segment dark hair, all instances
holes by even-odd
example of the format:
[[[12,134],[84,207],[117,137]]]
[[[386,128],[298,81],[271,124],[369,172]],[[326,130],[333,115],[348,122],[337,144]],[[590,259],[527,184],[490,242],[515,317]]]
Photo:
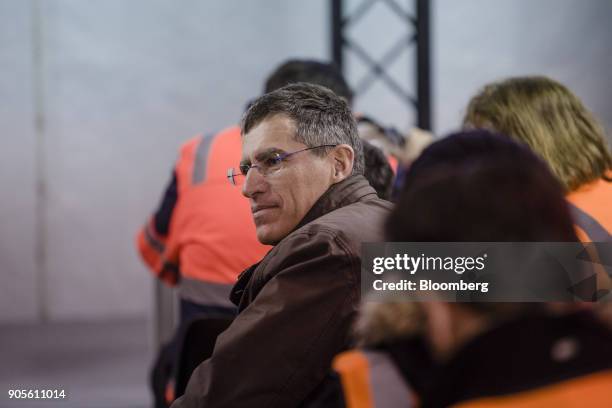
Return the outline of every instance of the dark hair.
[[[302,83],[295,83],[266,94],[255,100],[244,115],[241,124],[241,131],[243,136],[268,117],[279,114],[288,116],[295,123],[295,132],[294,139],[310,147],[331,144],[346,144],[352,147],[355,155],[353,169],[353,174],[363,174],[364,164],[362,142],[358,135],[355,121],[347,102],[328,89],[317,85]],[[312,154],[325,155],[326,149],[314,149]]]
[[[408,170],[398,204],[386,223],[387,238],[391,241],[446,241],[450,242],[507,241],[517,242],[558,241],[577,241],[570,213],[564,198],[564,190],[546,164],[525,147],[504,136],[483,130],[475,130],[452,135],[429,146]]]
[[[344,98],[350,105],[352,104],[353,94],[339,69],[334,64],[311,60],[292,59],[287,61],[277,68],[268,78],[265,84],[264,93],[269,93],[290,84],[301,82],[323,86],[330,89],[339,96]]]
[[[381,149],[362,139],[365,166],[364,175],[371,185],[376,191],[379,197],[388,200],[391,195],[394,174],[388,160],[385,156]]]
[[[425,242],[551,242],[578,241],[564,196],[563,188],[544,162],[534,155],[526,146],[518,144],[507,137],[482,130],[477,130],[452,135],[429,146],[408,170],[398,204],[386,222],[386,233],[388,241]],[[544,308],[541,303],[472,302],[458,305],[497,321],[522,314],[533,313]],[[565,288],[571,283],[564,277],[560,277],[560,285]]]

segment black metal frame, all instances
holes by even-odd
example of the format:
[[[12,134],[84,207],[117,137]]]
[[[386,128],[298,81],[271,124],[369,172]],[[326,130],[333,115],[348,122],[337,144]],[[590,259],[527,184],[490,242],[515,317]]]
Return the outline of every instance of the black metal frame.
[[[344,71],[344,52],[346,48],[362,60],[370,69],[364,78],[359,81],[355,88],[355,94],[358,98],[375,80],[382,80],[409,108],[417,110],[417,126],[424,129],[431,130],[431,92],[430,69],[430,0],[415,0],[416,10],[416,16],[409,15],[395,0],[363,0],[350,17],[344,15],[343,0],[331,0],[332,58],[340,70]],[[346,28],[360,19],[376,2],[384,2],[388,7],[408,24],[414,28],[414,34],[399,39],[389,51],[378,61],[371,57],[365,49],[355,42],[350,40],[344,34]],[[416,43],[416,73],[417,93],[416,97],[407,92],[386,72],[385,67],[391,64],[404,48],[411,46]]]

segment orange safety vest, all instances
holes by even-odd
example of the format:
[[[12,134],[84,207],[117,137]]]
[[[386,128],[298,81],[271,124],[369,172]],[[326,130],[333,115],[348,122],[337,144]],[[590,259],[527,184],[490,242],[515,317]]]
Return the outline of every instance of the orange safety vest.
[[[214,135],[194,137],[182,145],[175,169],[178,197],[172,214],[167,237],[163,237],[155,232],[152,218],[140,231],[137,238],[137,245],[144,261],[155,275],[171,286],[178,283],[179,294],[181,298],[201,304],[220,306],[232,306],[228,299],[230,291],[239,273],[262,258],[270,248],[258,242],[248,200],[241,195],[240,189],[230,184],[227,179],[227,168],[238,166],[241,156],[241,139],[239,127],[235,126],[222,131]]]
[[[366,350],[349,350],[338,355],[333,360],[332,367],[340,376],[345,402],[347,408],[359,408],[412,407],[416,405],[417,398],[388,354],[380,351]]]
[[[340,376],[345,401],[347,408],[387,408],[414,407],[419,405],[418,397],[413,393],[388,355],[384,352],[372,351],[351,350],[338,355],[333,362],[333,368]],[[612,369],[589,374],[546,386],[512,394],[478,398],[451,405],[456,408],[518,407],[523,408],[531,408],[555,406],[572,407],[610,407],[612,403]]]
[[[602,178],[588,184],[569,194],[567,198],[574,222],[577,236],[584,243],[603,243],[612,243],[612,182],[607,181]],[[596,277],[596,291],[602,290],[601,295],[612,290],[612,277],[604,266],[607,262],[602,261],[600,254],[595,244],[586,244],[585,248],[591,260]]]
[[[528,408],[551,407],[561,407],[574,408],[583,407],[604,408],[612,406],[612,371],[608,370],[579,377],[544,387],[508,395],[489,397],[484,397],[468,401],[464,401],[454,405],[455,408],[486,408],[490,407],[503,408]]]
[[[588,184],[569,194],[567,197],[575,222],[578,237],[584,242],[610,242],[612,235],[612,183],[603,179],[600,179]]]

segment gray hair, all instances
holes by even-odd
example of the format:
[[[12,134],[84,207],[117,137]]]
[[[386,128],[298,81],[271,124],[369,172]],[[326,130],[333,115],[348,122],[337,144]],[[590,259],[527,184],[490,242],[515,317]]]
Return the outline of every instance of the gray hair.
[[[311,147],[329,144],[346,144],[352,147],[355,155],[352,174],[364,174],[364,163],[362,142],[358,135],[356,123],[349,106],[347,102],[327,88],[317,85],[302,83],[295,83],[264,95],[255,100],[244,115],[241,124],[241,132],[243,136],[267,118],[277,114],[287,115],[295,124],[296,131],[294,136],[295,140]],[[317,149],[312,152],[321,156],[326,155],[326,149]]]

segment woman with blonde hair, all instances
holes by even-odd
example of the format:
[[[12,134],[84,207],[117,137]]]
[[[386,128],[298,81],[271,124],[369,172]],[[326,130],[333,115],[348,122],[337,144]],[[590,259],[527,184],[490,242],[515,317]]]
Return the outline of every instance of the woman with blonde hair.
[[[582,241],[611,241],[612,227],[612,156],[606,143],[604,131],[592,114],[587,110],[578,97],[563,85],[547,77],[517,77],[486,85],[469,103],[463,122],[466,127],[487,128],[507,135],[527,145],[547,163],[564,188],[574,217],[578,235]]]

